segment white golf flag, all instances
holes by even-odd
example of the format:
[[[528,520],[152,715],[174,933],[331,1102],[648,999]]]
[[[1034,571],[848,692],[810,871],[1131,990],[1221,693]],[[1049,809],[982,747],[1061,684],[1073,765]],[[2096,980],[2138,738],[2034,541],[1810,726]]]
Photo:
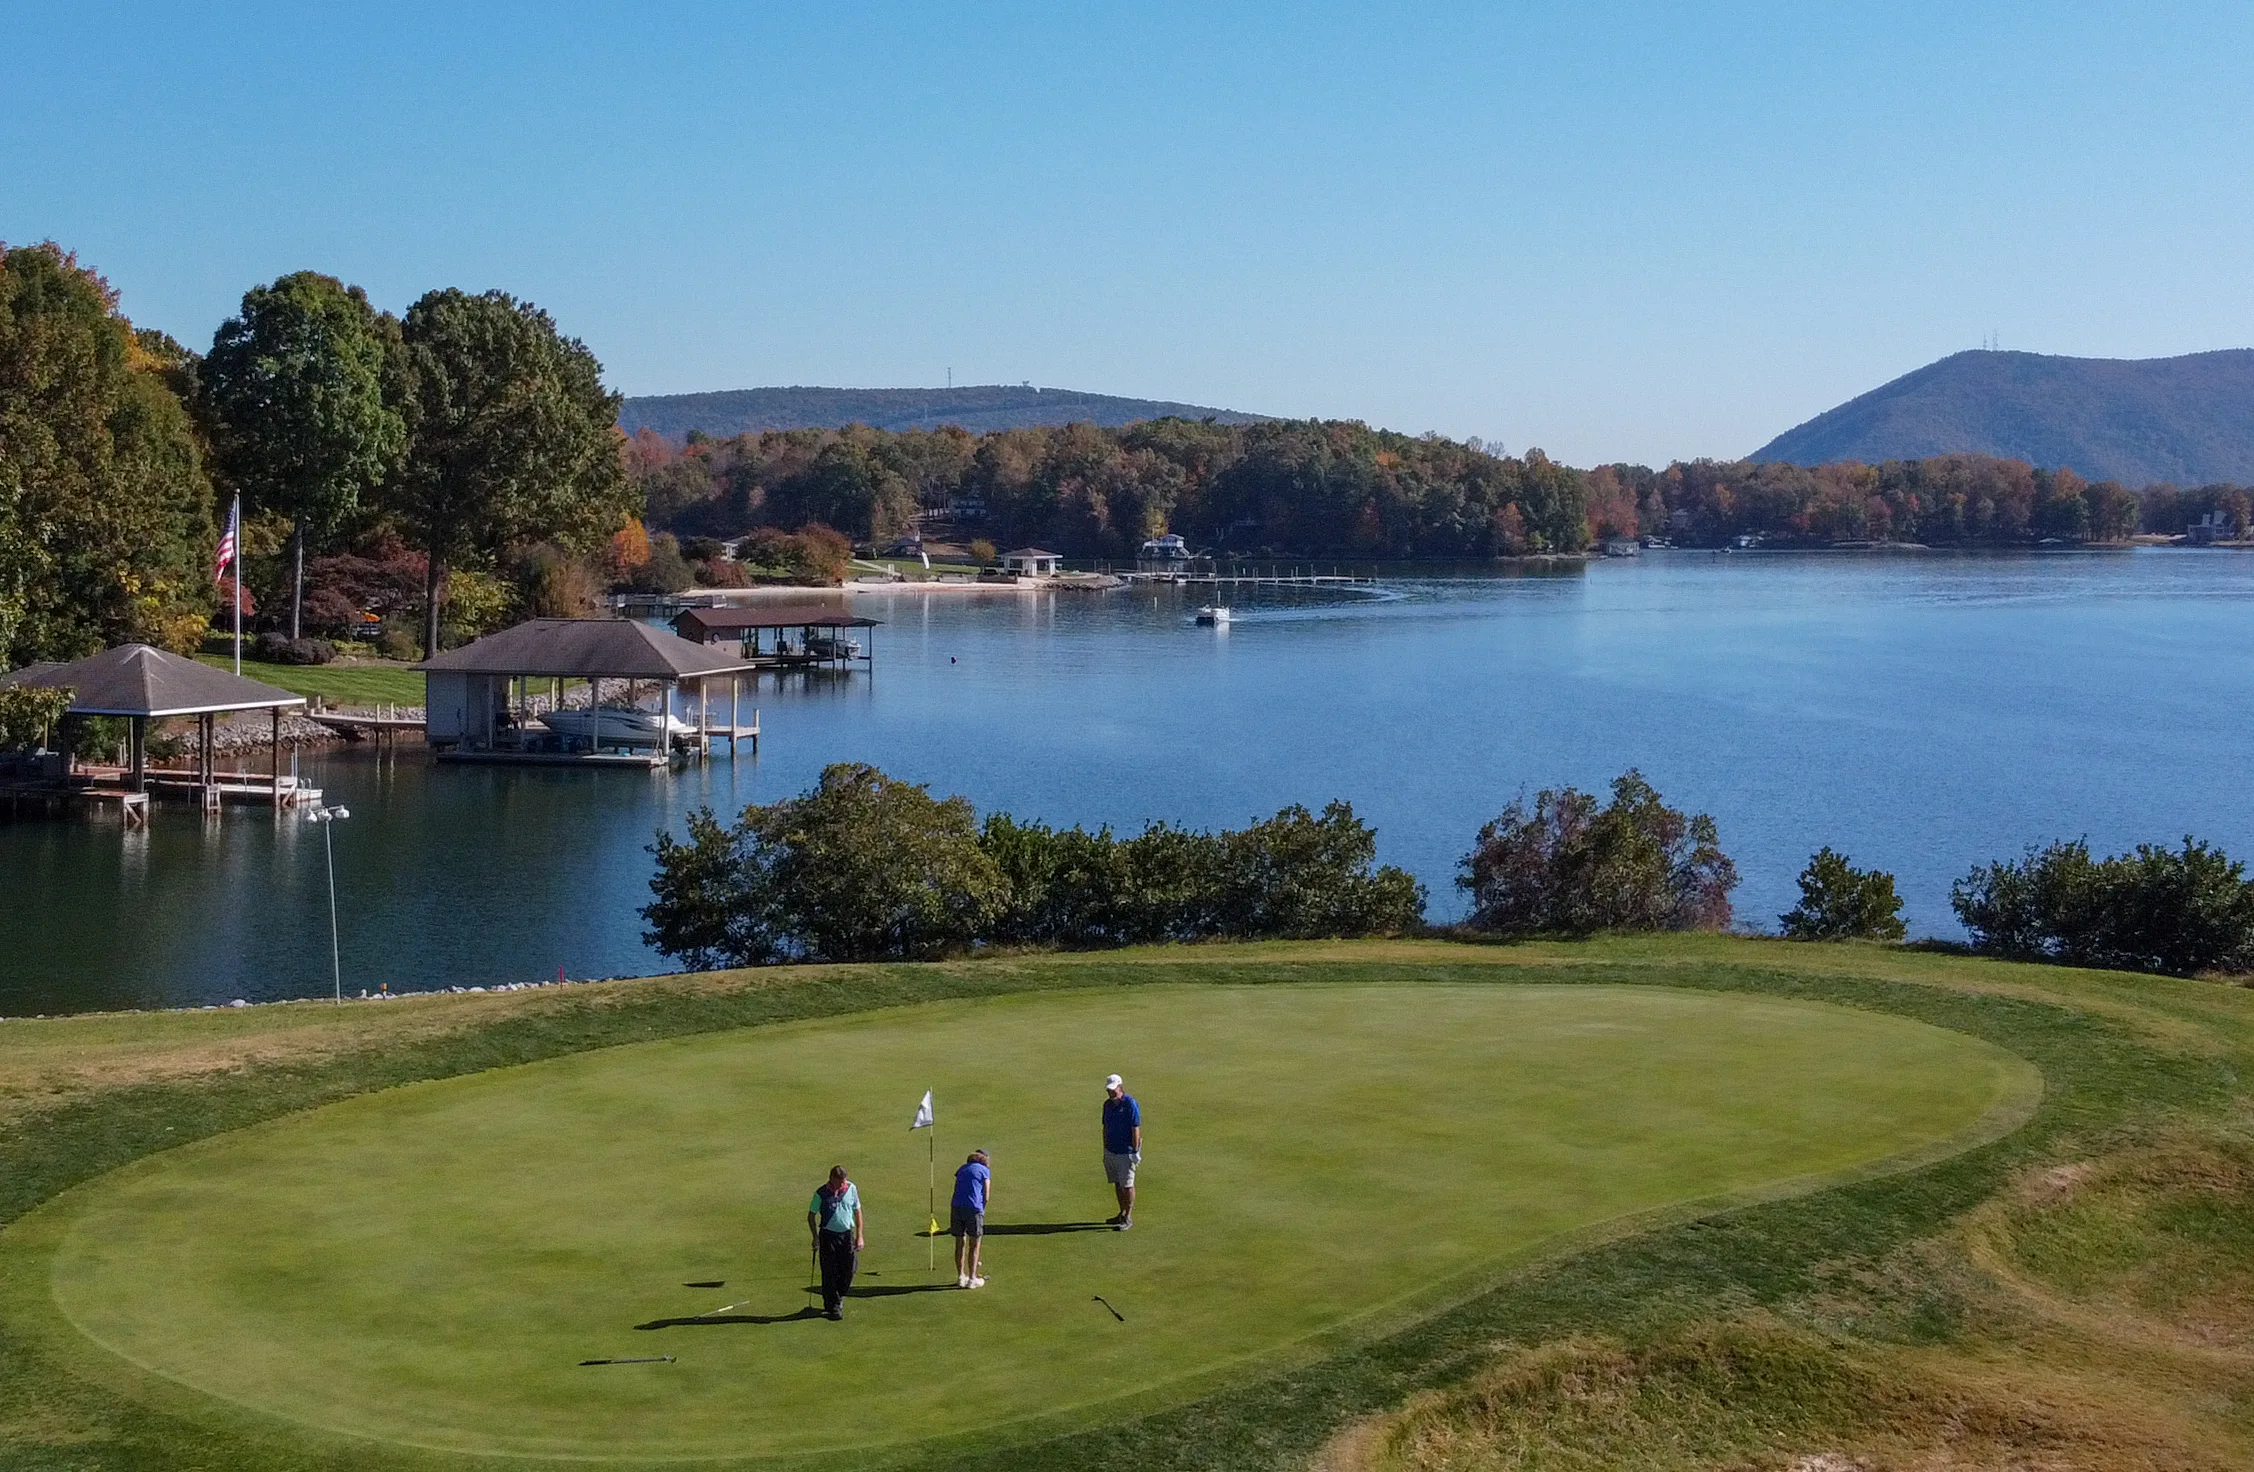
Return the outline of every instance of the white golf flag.
[[[927,1090],[922,1098],[910,1127],[912,1131],[933,1126],[935,1122],[932,1091]]]

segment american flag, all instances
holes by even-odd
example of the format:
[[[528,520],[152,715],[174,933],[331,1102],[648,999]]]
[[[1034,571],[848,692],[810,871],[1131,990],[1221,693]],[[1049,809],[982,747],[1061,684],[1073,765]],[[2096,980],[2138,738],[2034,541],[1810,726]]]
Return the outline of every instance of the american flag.
[[[231,503],[229,519],[224,533],[219,542],[215,559],[214,582],[220,581],[236,558],[238,541],[240,500]]]

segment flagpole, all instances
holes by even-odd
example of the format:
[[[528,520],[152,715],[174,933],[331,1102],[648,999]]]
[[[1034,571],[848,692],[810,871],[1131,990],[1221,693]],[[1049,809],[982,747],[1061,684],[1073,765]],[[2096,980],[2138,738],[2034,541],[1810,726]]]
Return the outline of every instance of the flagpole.
[[[929,1151],[927,1163],[927,1213],[929,1224],[927,1232],[927,1276],[935,1270],[936,1232],[935,1191],[936,1128],[935,1123],[930,1128],[927,1144]]]
[[[238,677],[242,674],[241,613],[242,589],[240,568],[241,564],[240,497],[238,492],[234,498],[231,520],[234,536],[233,554],[231,558],[234,581],[233,641],[234,645],[234,672]]]

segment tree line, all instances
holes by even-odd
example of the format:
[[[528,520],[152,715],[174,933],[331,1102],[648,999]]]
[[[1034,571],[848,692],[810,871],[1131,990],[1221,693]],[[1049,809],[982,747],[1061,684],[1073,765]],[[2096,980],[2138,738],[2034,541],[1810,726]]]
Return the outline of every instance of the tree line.
[[[854,425],[835,430],[781,430],[719,439],[693,434],[679,447],[647,432],[637,435],[627,460],[644,493],[650,525],[684,535],[735,537],[757,526],[829,525],[859,541],[883,542],[907,529],[920,509],[977,507],[975,534],[1001,545],[1038,544],[1074,557],[1132,559],[1145,539],[1173,531],[1202,546],[1342,558],[1477,558],[1580,550],[1588,540],[1579,476],[1533,449],[1516,458],[1492,453],[1478,442],[1396,434],[1351,421],[1279,421],[1237,426],[1167,417],[1111,429],[1085,424],[971,434],[956,428],[891,432]]]
[[[1659,537],[1687,547],[1720,547],[1747,535],[1777,547],[1884,541],[1979,547],[2120,542],[2140,532],[2177,534],[2208,511],[2243,536],[2254,504],[2245,488],[2152,486],[2141,492],[2016,460],[1970,455],[1809,468],[1760,462],[1680,461],[1661,470],[1623,463],[1576,471],[1533,449],[1512,458],[1478,442],[1391,434],[1354,422],[1280,421],[1238,426],[1161,419],[1114,429],[1083,425],[970,434],[961,430],[796,429],[718,438],[693,433],[679,446],[643,430],[628,449],[629,471],[644,492],[649,525],[685,537],[733,538],[759,527],[831,526],[860,541],[884,542],[909,529],[920,510],[976,508],[962,532],[1005,545],[1035,543],[1076,558],[1130,560],[1146,538],[1172,530],[1204,549],[1251,556],[1469,560],[1578,551],[1605,539]]]
[[[125,317],[109,284],[54,243],[0,248],[0,652],[9,663],[74,658],[128,640],[193,651],[233,594],[213,578],[213,557],[226,506],[239,494],[245,515],[240,541],[269,624],[301,632],[308,577],[327,559],[350,557],[362,585],[334,594],[329,603],[412,583],[424,649],[437,647],[450,593],[490,597],[475,580],[516,573],[509,593],[538,596],[541,546],[563,557],[589,557],[639,509],[639,490],[626,473],[616,421],[620,397],[603,386],[599,362],[538,307],[499,291],[431,290],[397,317],[373,307],[363,290],[317,272],[296,272],[250,290],[202,355]]]
[[[706,808],[690,814],[685,838],[657,833],[644,942],[693,967],[931,959],[991,947],[1099,948],[1150,943],[1397,935],[1425,930],[1426,892],[1408,873],[1376,862],[1376,833],[1340,800],[1315,813],[1296,805],[1242,829],[1212,832],[1155,822],[1131,837],[987,814],[861,763],[829,766],[811,790],[773,803],[748,805],[731,825]],[[1479,938],[1582,937],[1604,932],[1728,931],[1738,874],[1710,816],[1673,809],[1638,771],[1614,780],[1608,802],[1569,786],[1515,800],[1478,832],[1456,878],[1471,910],[1451,932]],[[1951,899],[1977,953],[2178,975],[2254,972],[2254,882],[2221,851],[2187,838],[2181,851],[2148,847],[2098,861],[2083,842],[2059,843],[1973,870],[1955,884]],[[1777,918],[1789,940],[1901,942],[1906,934],[1894,879],[1824,846],[1799,875],[1800,902]]]

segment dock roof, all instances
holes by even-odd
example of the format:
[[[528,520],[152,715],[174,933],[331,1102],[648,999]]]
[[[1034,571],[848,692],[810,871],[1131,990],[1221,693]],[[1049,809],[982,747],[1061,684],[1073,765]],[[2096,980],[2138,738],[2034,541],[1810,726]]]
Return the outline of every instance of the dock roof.
[[[626,619],[533,619],[413,666],[427,672],[596,678],[691,679],[752,669],[751,664],[653,626]]]
[[[838,603],[807,603],[803,602],[702,607],[685,610],[673,620],[674,628],[686,634],[692,629],[704,634],[761,629],[819,627],[876,627],[880,620],[853,615]]]
[[[71,714],[157,718],[304,705],[304,697],[143,644],[125,644],[75,662],[37,664],[0,676],[0,685],[72,689]]]

